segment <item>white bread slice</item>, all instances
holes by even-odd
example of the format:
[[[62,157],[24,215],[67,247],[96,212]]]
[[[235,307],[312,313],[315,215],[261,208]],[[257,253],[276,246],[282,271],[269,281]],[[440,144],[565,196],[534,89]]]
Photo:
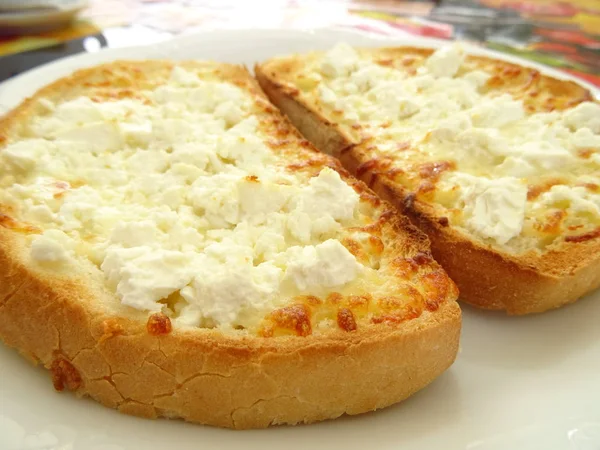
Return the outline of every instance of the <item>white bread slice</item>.
[[[200,62],[116,62],[77,72],[39,91],[0,121],[0,339],[50,370],[56,390],[68,389],[125,413],[152,418],[165,417],[230,428],[257,428],[277,424],[305,423],[369,411],[399,402],[428,384],[452,364],[457,353],[461,319],[456,287],[431,256],[427,238],[359,181],[347,174],[335,159],[316,151],[272,105],[244,67]],[[293,232],[274,229],[273,247],[246,244],[255,262],[232,251],[217,254],[208,267],[196,259],[221,250],[227,237],[242,239],[241,222],[248,228],[278,217],[278,212],[259,209],[270,205],[270,189],[283,195],[289,188],[296,195],[277,205],[286,220],[304,204],[311,219]],[[274,293],[243,277],[269,262]],[[218,189],[229,186],[220,173],[241,173],[249,175],[237,180],[238,194],[230,192],[218,203]],[[259,186],[252,196],[233,202],[249,185]],[[333,193],[338,196],[311,216],[319,201]],[[193,265],[193,281],[176,277]],[[138,252],[144,258],[108,262]],[[197,115],[177,123],[184,110]],[[194,263],[177,262],[184,252]],[[308,229],[308,242],[297,236]],[[194,207],[185,208],[193,196]],[[281,182],[269,183],[267,175]]]
[[[277,57],[255,67],[257,79],[271,100],[317,148],[340,159],[344,167],[404,213],[431,238],[433,255],[459,287],[461,300],[482,308],[506,310],[511,315],[546,311],[574,301],[600,285],[600,108],[589,91],[573,82],[555,79],[528,68],[479,56],[465,56],[459,48],[447,47],[435,53],[433,49],[407,48],[353,49],[342,43],[330,51]],[[547,134],[542,138],[534,137],[533,133]],[[462,186],[456,180],[471,181]],[[504,189],[503,182],[516,189]]]

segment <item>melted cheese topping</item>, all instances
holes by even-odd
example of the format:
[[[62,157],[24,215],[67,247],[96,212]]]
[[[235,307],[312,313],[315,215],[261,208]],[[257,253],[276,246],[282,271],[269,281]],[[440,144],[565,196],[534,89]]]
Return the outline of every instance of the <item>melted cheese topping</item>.
[[[48,267],[79,264],[82,259],[92,261],[103,273],[108,287],[115,292],[123,304],[147,312],[165,311],[165,303],[174,301],[174,322],[181,326],[208,326],[257,328],[264,315],[302,295],[325,295],[331,290],[353,289],[376,271],[362,264],[338,239],[354,234],[346,228],[362,226],[373,220],[359,211],[360,195],[333,170],[325,167],[315,176],[285,169],[288,162],[268,147],[256,115],[251,114],[255,98],[231,83],[200,79],[195,73],[176,67],[168,83],[140,94],[146,101],[128,99],[99,102],[83,97],[56,104],[44,100],[48,113],[31,119],[31,137],[8,144],[0,153],[0,204],[16,212],[19,219],[42,229],[31,237],[31,259]]]
[[[464,51],[458,46],[446,46],[414,64],[415,57],[395,62],[374,60],[374,52],[359,52],[344,44],[340,44],[316,59],[294,81],[302,91],[330,120],[340,123],[346,132],[353,136],[359,128],[363,137],[370,137],[369,145],[377,150],[376,156],[388,162],[389,175],[427,201],[437,204],[450,223],[484,242],[518,251],[548,245],[561,235],[585,232],[600,226],[600,197],[597,193],[600,183],[600,104],[586,101],[563,111],[531,112],[520,97],[489,87],[494,70],[484,71],[472,63],[466,64]],[[429,164],[449,161],[453,170],[427,170]],[[558,210],[563,212],[559,226],[549,227],[546,222],[556,216]]]

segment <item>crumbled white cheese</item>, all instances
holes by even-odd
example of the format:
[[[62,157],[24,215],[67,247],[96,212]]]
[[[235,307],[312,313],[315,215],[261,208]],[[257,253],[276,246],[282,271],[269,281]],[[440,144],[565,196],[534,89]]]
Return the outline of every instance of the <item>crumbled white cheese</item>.
[[[240,205],[240,213],[242,217],[252,223],[257,224],[264,222],[270,214],[281,211],[291,199],[291,197],[296,190],[292,187],[263,179],[251,180],[244,178],[237,185],[237,195]]]
[[[297,198],[298,209],[316,218],[328,215],[337,220],[347,220],[353,217],[357,205],[359,201],[359,197],[352,187],[351,187],[342,180],[338,172],[326,167],[317,176],[310,179],[308,188],[304,189]]]
[[[179,66],[175,66],[171,72],[170,80],[176,85],[188,87],[196,86],[200,83],[200,79],[196,73],[187,70]]]
[[[340,286],[354,279],[362,268],[353,255],[337,240],[328,240],[316,246],[292,247],[287,250],[286,255],[288,262],[285,277],[293,281],[300,291],[312,291],[316,288],[331,288]]]
[[[521,102],[513,100],[510,95],[504,94],[503,95],[482,101],[478,102],[476,106],[471,109],[471,114],[473,125],[479,127],[501,128],[511,123],[518,121],[525,117],[525,112]]]
[[[59,140],[76,143],[82,149],[79,151],[100,152],[112,151],[121,147],[123,143],[123,138],[117,124],[109,122],[92,122],[83,124],[74,128],[67,129],[60,132],[54,133],[54,137]]]
[[[564,168],[571,164],[575,158],[569,151],[559,146],[547,141],[529,142],[523,144],[518,148],[513,148],[514,154],[520,154],[523,159],[537,167],[547,171]]]
[[[158,240],[158,236],[161,232],[157,227],[155,221],[145,220],[132,222],[123,222],[117,223],[110,236],[109,243],[122,246],[126,248],[147,245],[154,243]]]
[[[195,253],[187,253],[150,247],[145,245],[128,248],[121,248],[117,246],[112,246],[108,248],[101,268],[107,276],[108,281],[116,290],[123,304],[138,309],[152,311],[158,311],[163,306],[157,302],[182,289],[189,284],[194,275],[194,264]]]
[[[473,85],[477,88],[481,87],[486,84],[489,79],[492,78],[490,74],[484,71],[480,70],[475,70],[467,72],[462,78]]]
[[[26,139],[7,146],[0,151],[0,161],[4,162],[14,170],[19,171],[26,172],[34,168],[35,165],[39,163],[41,158],[47,153],[49,147],[53,147],[53,143],[42,139]]]
[[[554,207],[559,206],[566,207],[570,210],[576,213],[587,213],[596,215],[600,215],[600,195],[592,193],[584,187],[579,186],[571,187],[573,186],[555,185],[547,192],[543,193],[540,197],[540,204]]]
[[[493,179],[478,177],[462,173],[454,173],[448,176],[448,181],[459,186],[459,196],[463,205],[463,212],[466,226],[483,238],[490,238],[501,244],[505,244],[514,237],[519,235],[523,226],[527,196],[527,187],[516,178],[508,177]]]
[[[580,128],[589,128],[592,132],[597,134],[600,133],[600,105],[594,102],[582,102],[574,108],[567,110],[564,114],[564,121],[567,126],[573,130]]]
[[[539,170],[527,160],[518,156],[508,156],[500,165],[496,166],[494,173],[501,176],[512,176],[518,178],[526,178],[539,172]]]
[[[207,258],[203,258],[198,261],[195,268],[196,274],[191,285],[181,290],[181,294],[186,301],[200,312],[201,317],[211,319],[218,325],[235,323],[241,309],[250,306],[258,310],[268,310],[274,308],[273,299],[280,291],[279,287],[282,276],[282,270],[269,261],[256,265],[252,265],[252,250],[247,247],[224,242],[212,244],[206,248]]]
[[[441,143],[450,143],[455,142],[459,134],[471,128],[472,126],[471,120],[469,116],[462,113],[458,113],[446,119],[440,120],[435,128],[431,132],[431,138],[437,140]]]
[[[337,97],[333,91],[322,84],[320,84],[318,88],[319,92],[319,95],[322,101],[326,104],[331,106],[335,105],[336,101],[337,101]]]
[[[59,230],[46,230],[43,234],[36,236],[31,243],[31,257],[36,261],[43,263],[54,263],[61,264],[66,263],[72,260],[72,252],[74,244],[71,238]]]
[[[416,113],[419,109],[418,103],[413,99],[407,97],[401,82],[384,82],[372,88],[368,93],[368,98],[374,99],[378,108],[373,111],[380,120],[403,118],[409,117]]]
[[[464,59],[464,51],[457,45],[450,46],[444,46],[436,51],[427,59],[426,64],[427,69],[436,77],[453,77],[458,71]]]
[[[600,134],[595,134],[588,128],[578,128],[572,136],[571,140],[572,144],[575,148],[585,148],[589,149],[600,150]]]
[[[355,69],[356,69],[360,61],[359,56],[355,50],[349,45],[344,43],[340,43],[327,52],[324,56],[321,65],[321,73],[330,77],[336,77],[342,75],[347,75]]]
[[[32,129],[35,137],[7,146],[0,154],[6,172],[1,179],[0,202],[19,207],[23,219],[41,226],[46,231],[32,241],[31,258],[42,263],[63,264],[77,256],[89,258],[105,274],[108,284],[126,305],[140,310],[160,311],[166,298],[176,303],[176,325],[255,326],[264,315],[302,292],[294,283],[282,287],[286,273],[306,279],[312,290],[351,282],[361,272],[359,263],[335,238],[343,227],[356,225],[359,196],[333,169],[325,168],[315,176],[287,171],[277,155],[266,144],[258,119],[250,113],[253,99],[232,84],[202,80],[198,75],[176,66],[168,83],[140,95],[155,104],[130,99],[96,103],[82,97],[47,107],[48,113],[33,120]],[[298,268],[287,250],[300,244],[317,256]]]
[[[219,173],[212,176],[204,177],[197,180],[191,190],[190,196],[198,214],[204,216],[213,228],[224,228],[229,227],[235,224],[239,221],[239,200],[237,187],[237,183],[241,178],[233,174]]]
[[[141,123],[134,123],[122,122],[118,124],[119,130],[126,143],[133,146],[146,147],[150,142],[152,138],[152,123],[149,121]]]
[[[388,79],[389,74],[389,70],[377,64],[360,65],[358,69],[350,75],[350,81],[349,85],[351,90],[355,86],[357,91],[364,92],[375,87],[383,80]]]
[[[469,158],[485,158],[490,156],[504,155],[507,151],[508,145],[497,130],[490,128],[477,128],[473,127],[465,130],[459,133],[456,138],[457,149],[459,150],[459,155]]]

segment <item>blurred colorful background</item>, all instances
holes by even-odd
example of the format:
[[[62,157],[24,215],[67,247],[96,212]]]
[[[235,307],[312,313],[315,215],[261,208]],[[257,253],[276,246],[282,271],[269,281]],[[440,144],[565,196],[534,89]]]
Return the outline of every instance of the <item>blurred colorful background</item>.
[[[117,47],[152,43],[180,34],[188,34],[201,29],[230,28],[303,28],[336,27],[353,28],[380,34],[403,36],[416,35],[448,39],[458,38],[475,42],[487,47],[559,68],[600,86],[600,0],[465,0],[415,1],[271,0],[239,1],[231,0],[92,0],[77,2],[78,16],[69,25],[55,31],[37,32],[16,36],[3,30],[2,17],[8,13],[0,11],[0,80],[42,63],[80,51],[96,51],[103,47]]]

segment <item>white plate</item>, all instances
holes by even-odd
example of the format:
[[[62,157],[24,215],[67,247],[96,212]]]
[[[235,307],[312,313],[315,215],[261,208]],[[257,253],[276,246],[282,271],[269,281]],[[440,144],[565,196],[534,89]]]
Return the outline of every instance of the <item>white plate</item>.
[[[47,372],[32,367],[14,351],[0,345],[0,449],[5,450],[27,449],[66,450],[148,450],[227,449],[262,450],[278,447],[287,450],[329,448],[372,450],[388,449],[551,450],[600,450],[600,291],[573,305],[541,315],[515,318],[465,307],[461,350],[455,365],[429,387],[399,405],[373,413],[308,426],[280,427],[257,431],[235,432],[166,420],[152,421],[122,415],[88,400],[80,400],[71,395],[54,393]],[[251,64],[277,54],[329,47],[340,40],[363,46],[406,44],[438,45],[437,41],[418,39],[398,41],[338,30],[307,31],[239,31],[213,32],[184,37],[149,47],[111,50],[71,57],[28,72],[0,86],[0,107],[10,108],[42,86],[78,68],[120,58],[140,59],[162,57],[178,59],[199,58]],[[543,69],[547,73],[563,76],[550,69]]]

